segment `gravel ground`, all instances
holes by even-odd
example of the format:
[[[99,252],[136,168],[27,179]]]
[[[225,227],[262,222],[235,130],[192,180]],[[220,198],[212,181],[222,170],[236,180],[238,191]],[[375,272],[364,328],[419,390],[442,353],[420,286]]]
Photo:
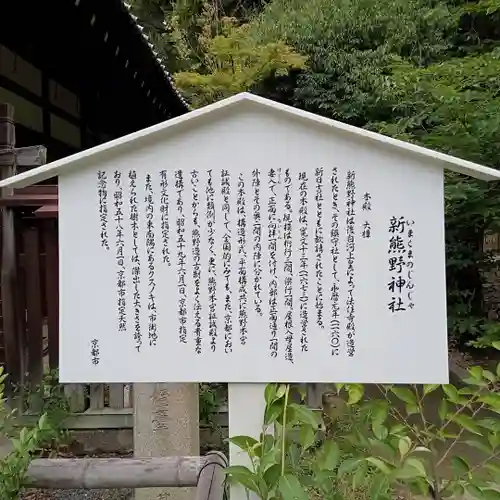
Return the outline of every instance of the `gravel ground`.
[[[133,498],[133,489],[102,490],[85,490],[81,489],[75,490],[37,490],[29,489],[22,494],[20,500],[129,500]]]

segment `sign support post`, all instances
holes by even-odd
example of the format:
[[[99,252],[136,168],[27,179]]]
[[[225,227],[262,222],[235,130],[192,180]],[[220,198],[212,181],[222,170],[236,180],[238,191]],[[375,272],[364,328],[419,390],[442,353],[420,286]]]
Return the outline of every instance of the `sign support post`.
[[[228,408],[229,430],[229,437],[233,437],[243,435],[253,437],[258,440],[262,431],[265,406],[265,399],[264,395],[266,384],[254,383],[228,383]],[[246,466],[251,468],[251,463],[247,454],[230,442],[229,448],[230,462],[230,466],[239,465]],[[247,493],[240,485],[231,486],[231,500],[247,500]],[[249,500],[255,500],[256,496],[252,493]]]

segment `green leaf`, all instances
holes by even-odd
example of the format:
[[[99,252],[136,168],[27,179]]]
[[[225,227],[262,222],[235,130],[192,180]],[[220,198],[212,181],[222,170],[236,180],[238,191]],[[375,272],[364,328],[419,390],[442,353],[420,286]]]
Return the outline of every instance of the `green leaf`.
[[[454,456],[451,460],[451,464],[453,472],[455,477],[460,477],[469,473],[470,468],[468,464],[463,458],[458,456]]]
[[[500,422],[498,419],[490,418],[485,418],[478,421],[477,420],[478,425],[489,430],[496,432],[500,431]]]
[[[338,469],[338,475],[339,479],[343,477],[344,475],[349,473],[351,472],[360,464],[361,460],[357,458],[353,458],[345,460],[341,463]]]
[[[483,372],[483,376],[488,380],[493,383],[496,381],[496,377],[492,372],[488,370],[484,370]]]
[[[337,396],[341,392],[345,385],[346,384],[340,383],[336,383],[334,384],[337,392]]]
[[[269,489],[274,489],[278,483],[281,473],[281,468],[280,464],[274,464],[266,470],[263,474],[264,481],[268,485]]]
[[[367,479],[368,465],[365,461],[361,461],[353,477],[353,482],[352,484],[354,489],[356,489],[364,485]]]
[[[280,477],[279,482],[278,488],[282,496],[283,500],[310,500],[306,492],[300,483],[297,477],[291,474],[287,474],[284,476]]]
[[[478,426],[471,417],[463,414],[457,414],[452,417],[452,421],[456,423],[470,432],[479,435],[483,434]]]
[[[403,436],[405,437],[400,438],[398,442],[398,447],[400,454],[401,458],[404,458],[410,449],[412,443],[411,439],[407,436]]]
[[[490,462],[491,463],[487,463],[484,465],[485,469],[487,469],[492,472],[495,478],[496,483],[500,482],[500,466],[497,465]]]
[[[459,394],[457,389],[453,385],[449,384],[445,385],[442,385],[442,388],[448,398],[449,401],[453,403],[458,403],[459,398]]]
[[[317,429],[321,424],[321,419],[317,413],[313,410],[305,405],[301,405],[293,403],[288,406],[293,414],[294,420],[298,423],[302,423],[307,424]]]
[[[267,406],[265,410],[264,421],[264,425],[269,425],[276,421],[279,418],[283,411],[284,405],[283,400],[278,400],[273,402],[270,406]]]
[[[395,395],[402,401],[410,405],[417,405],[417,402],[416,398],[415,393],[406,387],[400,386],[393,386],[390,391]]]
[[[300,427],[300,431],[299,436],[300,443],[304,451],[308,449],[315,443],[316,439],[316,429],[309,425],[305,424]]]
[[[485,394],[478,398],[478,401],[484,403],[488,405],[495,411],[500,411],[500,394],[492,392],[488,392],[490,393]]]
[[[492,345],[495,349],[500,350],[500,341],[496,341],[492,342]]]
[[[465,486],[467,493],[471,496],[478,499],[482,500],[483,497],[482,494],[481,490],[476,486],[472,484],[469,484]]]
[[[379,474],[374,477],[371,484],[370,493],[370,500],[378,500],[382,494],[386,492],[388,488],[389,484],[387,477]]]
[[[483,442],[478,439],[471,439],[466,441],[465,440],[465,444],[484,452],[484,453],[489,454],[491,453],[491,448],[488,446]]]
[[[391,469],[389,468],[388,464],[379,458],[375,457],[367,457],[366,460],[369,463],[374,466],[378,469],[385,474],[389,475],[391,473]]]
[[[348,400],[347,404],[349,405],[353,405],[359,402],[362,398],[364,394],[364,386],[361,384],[350,384],[347,386],[348,394]]]
[[[264,395],[267,406],[269,406],[275,401],[277,392],[277,384],[273,383],[269,384],[267,384],[265,390]]]
[[[442,399],[439,405],[438,409],[438,413],[441,420],[441,421],[445,421],[447,417],[448,413],[448,404],[446,400],[444,399]]]
[[[371,410],[372,425],[380,425],[384,423],[387,418],[389,413],[389,409],[387,401],[377,401],[373,406]]]
[[[228,441],[244,451],[248,451],[249,450],[255,445],[259,443],[257,440],[249,436],[245,436],[241,435],[242,436],[235,436],[228,439]]]
[[[340,449],[337,443],[330,439],[325,442],[318,451],[316,455],[317,459],[317,463],[318,467],[322,470],[332,470],[336,468],[339,462],[340,458]]]
[[[416,404],[407,404],[405,405],[407,416],[409,416],[414,414],[418,414],[420,411],[420,409],[418,405]]]
[[[281,399],[285,394],[287,390],[287,384],[280,384],[277,390],[275,399]]]
[[[492,489],[483,489],[482,491],[483,499],[486,500],[500,500],[500,492],[497,491]]]
[[[372,429],[375,436],[378,440],[383,441],[387,438],[388,434],[388,430],[384,425],[380,425],[374,422],[372,425]]]
[[[261,494],[258,480],[258,476],[251,472],[247,467],[241,466],[230,466],[224,469],[224,473],[235,480],[236,482],[240,484],[245,488],[257,494]]]
[[[483,376],[483,368],[479,366],[473,366],[468,369],[469,374],[477,381],[482,380]]]
[[[438,387],[439,389],[439,384],[425,384],[424,387],[424,396],[425,396],[436,390]]]
[[[405,425],[400,423],[401,424],[397,424],[392,427],[391,428],[389,434],[392,435],[397,435],[406,430],[406,426]]]
[[[418,459],[413,457],[412,457],[405,459],[405,465],[410,466],[416,469],[421,477],[426,477],[427,475],[425,468],[421,460]]]

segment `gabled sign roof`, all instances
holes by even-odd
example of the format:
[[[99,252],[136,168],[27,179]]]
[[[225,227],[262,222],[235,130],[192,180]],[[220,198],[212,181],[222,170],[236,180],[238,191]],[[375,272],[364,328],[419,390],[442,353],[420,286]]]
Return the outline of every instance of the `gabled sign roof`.
[[[320,127],[334,134],[344,134],[360,140],[371,141],[377,146],[396,149],[440,167],[486,181],[500,180],[500,171],[458,158],[372,132],[285,105],[248,93],[241,93],[231,97],[153,126],[61,159],[34,169],[0,181],[0,187],[24,187],[63,174],[72,170],[98,164],[100,159],[107,159],[111,156],[125,154],[133,147],[138,149],[154,142],[163,140],[172,133],[189,132],[189,128],[217,119],[223,119],[225,115],[244,109],[260,110],[274,113],[285,119],[307,122],[312,126]]]

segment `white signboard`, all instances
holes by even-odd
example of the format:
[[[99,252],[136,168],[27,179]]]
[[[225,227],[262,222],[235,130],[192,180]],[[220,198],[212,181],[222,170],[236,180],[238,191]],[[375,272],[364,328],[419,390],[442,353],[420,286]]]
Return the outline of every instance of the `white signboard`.
[[[147,147],[122,153],[60,177],[61,345],[61,380],[65,382],[189,382],[194,381],[257,382],[277,381],[304,382],[448,382],[446,330],[443,194],[443,170],[370,142],[314,131],[304,125],[252,110],[197,126],[164,140],[156,137]]]

